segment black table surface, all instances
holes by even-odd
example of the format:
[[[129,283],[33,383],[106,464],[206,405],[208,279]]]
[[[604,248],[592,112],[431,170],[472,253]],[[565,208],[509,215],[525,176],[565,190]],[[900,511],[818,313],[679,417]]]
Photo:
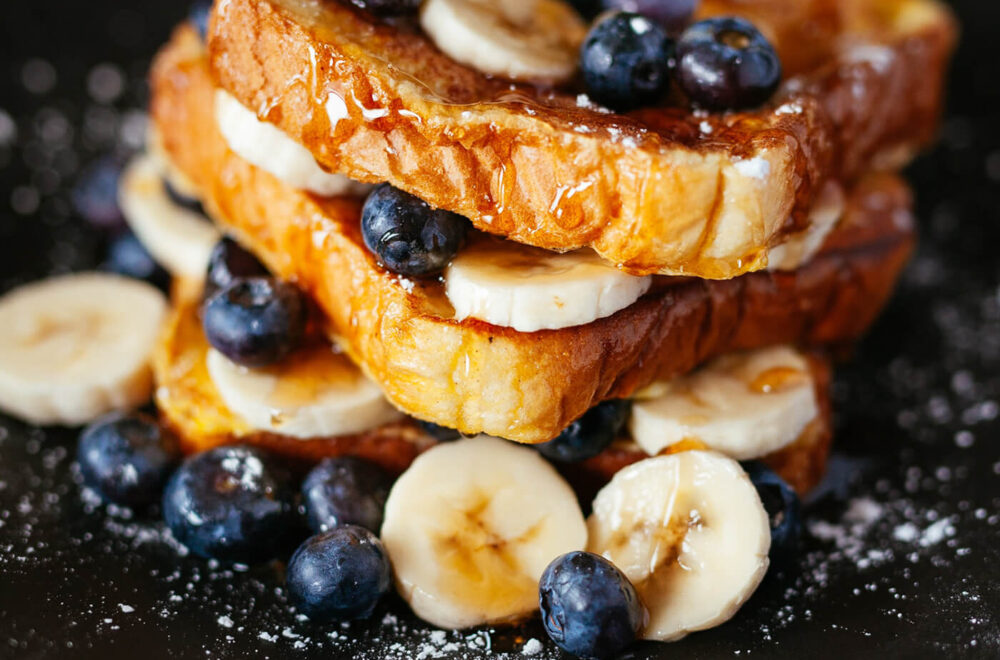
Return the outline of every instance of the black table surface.
[[[921,245],[891,305],[849,362],[838,369],[834,391],[838,442],[828,478],[807,506],[807,537],[799,565],[774,573],[732,622],[674,644],[638,646],[628,658],[793,657],[1000,657],[1000,325],[1000,82],[996,62],[996,34],[1000,29],[1000,2],[955,0],[965,31],[951,81],[950,107],[939,146],[909,169],[921,224]],[[457,633],[436,632],[416,620],[393,599],[370,622],[320,627],[296,617],[286,601],[279,565],[233,567],[185,556],[155,520],[102,506],[81,495],[71,467],[76,434],[72,429],[37,429],[0,416],[0,658],[306,657],[311,658],[560,657],[535,623],[516,630],[488,629]],[[124,154],[142,143],[145,70],[152,54],[187,9],[183,2],[116,3],[6,0],[0,7],[0,290],[49,274],[90,268],[101,261],[108,237],[87,227],[74,211],[68,194],[81,171],[100,154]]]

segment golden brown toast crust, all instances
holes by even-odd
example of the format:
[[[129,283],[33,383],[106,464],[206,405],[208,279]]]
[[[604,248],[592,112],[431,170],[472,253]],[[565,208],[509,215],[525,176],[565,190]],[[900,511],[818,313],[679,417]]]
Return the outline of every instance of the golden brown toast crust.
[[[195,34],[183,28],[156,60],[152,77],[152,114],[164,146],[178,167],[199,185],[211,214],[265,261],[277,276],[293,280],[318,302],[345,351],[381,386],[394,405],[417,417],[469,433],[486,433],[523,442],[541,442],[556,436],[565,426],[601,400],[626,397],[654,380],[685,373],[708,358],[729,351],[782,343],[822,344],[849,341],[861,335],[879,312],[910,252],[913,241],[908,189],[896,177],[871,179],[852,192],[847,215],[828,248],[803,269],[787,273],[757,273],[726,281],[657,277],[649,293],[625,310],[585,326],[525,334],[473,320],[455,322],[439,282],[410,282],[379,268],[359,237],[359,201],[345,198],[321,198],[295,191],[230,152],[215,125],[212,108],[213,86]]]
[[[679,107],[641,110],[626,116],[606,114],[569,93],[517,85],[483,75],[444,56],[418,31],[378,22],[336,0],[230,0],[213,16],[209,43],[213,76],[223,88],[310,149],[322,165],[368,183],[388,181],[436,205],[468,216],[479,229],[548,249],[565,250],[590,245],[606,258],[638,274],[658,272],[724,280],[766,266],[767,250],[808,224],[807,215],[821,184],[830,178],[848,183],[867,170],[900,167],[934,132],[940,109],[944,72],[956,32],[950,13],[933,0],[720,0],[703,2],[702,14],[746,14],[777,44],[789,77],[774,101],[758,111],[718,115],[694,114]],[[345,102],[348,116],[332,123],[326,105],[334,94]]]
[[[265,447],[281,455],[314,461],[330,456],[355,455],[375,462],[391,473],[398,474],[405,470],[418,454],[434,445],[435,441],[411,421],[400,421],[353,436],[303,439],[254,431],[227,409],[210,377],[206,364],[208,346],[197,313],[200,285],[181,282],[174,287],[171,311],[154,353],[153,366],[157,387],[156,400],[163,422],[174,431],[185,452],[199,452],[224,444],[241,442]],[[817,355],[810,360],[820,413],[796,443],[763,459],[802,494],[815,486],[823,475],[832,432],[831,410],[829,394],[830,365]],[[633,443],[625,438],[594,458],[580,463],[558,466],[586,503],[619,469],[649,456]]]
[[[394,422],[364,433],[347,436],[303,439],[256,431],[250,428],[226,407],[208,372],[206,356],[209,347],[196,310],[200,294],[193,283],[180,282],[174,286],[172,309],[157,344],[153,359],[153,368],[156,385],[155,399],[163,421],[176,434],[184,451],[190,453],[203,451],[222,444],[244,442],[268,448],[282,454],[316,461],[327,456],[354,455],[374,461],[393,474],[400,474],[419,453],[435,442],[412,421]]]

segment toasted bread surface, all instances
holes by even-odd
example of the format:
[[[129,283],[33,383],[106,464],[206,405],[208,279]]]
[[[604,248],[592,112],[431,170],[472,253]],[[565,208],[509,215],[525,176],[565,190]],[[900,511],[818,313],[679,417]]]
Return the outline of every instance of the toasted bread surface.
[[[809,210],[821,185],[830,178],[846,184],[871,168],[898,168],[933,135],[940,109],[943,77],[956,30],[949,12],[934,0],[710,0],[702,3],[701,15],[737,14],[749,17],[773,40],[784,62],[787,80],[773,101],[757,111],[714,115],[691,112],[681,107],[645,109],[623,116],[607,112],[574,93],[513,84],[481,74],[446,57],[421,33],[400,23],[386,24],[335,0],[230,0],[217,4],[210,31],[211,66],[215,80],[247,106],[306,146],[323,166],[366,182],[388,181],[440,207],[466,215],[481,230],[548,249],[565,250],[587,246],[636,274],[657,273],[724,279],[766,267],[769,249],[807,226]]]
[[[156,347],[153,364],[157,386],[156,402],[164,423],[174,431],[186,452],[203,451],[222,444],[245,443],[265,447],[282,455],[314,461],[330,456],[355,455],[377,463],[393,474],[400,474],[419,453],[434,445],[435,441],[411,421],[396,422],[358,435],[303,439],[253,431],[237,416],[227,409],[206,368],[208,346],[196,311],[201,292],[198,283],[180,282],[174,286],[171,312]],[[832,431],[829,391],[830,375],[829,364],[816,354],[810,361],[820,413],[795,443],[762,459],[802,494],[815,486],[823,474]],[[649,456],[633,442],[625,437],[594,458],[580,463],[558,466],[586,503],[619,469]]]
[[[376,462],[391,473],[400,474],[420,452],[435,442],[411,420],[395,422],[360,434],[323,438],[297,438],[254,430],[226,407],[208,372],[206,357],[209,348],[197,311],[200,298],[200,283],[180,281],[174,285],[171,311],[160,337],[153,358],[153,368],[156,385],[155,399],[163,420],[175,433],[186,452],[203,451],[222,444],[241,442],[262,446],[290,456],[314,460],[329,456],[354,455]]]
[[[396,406],[414,416],[472,434],[482,432],[522,442],[541,442],[555,437],[565,426],[601,400],[626,397],[654,380],[683,374],[710,357],[729,351],[783,343],[818,344],[847,342],[860,336],[878,314],[910,252],[913,240],[909,193],[902,181],[887,175],[867,180],[851,192],[846,216],[825,249],[806,266],[790,273],[756,273],[726,281],[656,277],[650,292],[625,310],[584,326],[526,334],[474,320],[456,322],[440,282],[407,280],[381,269],[362,243],[358,219],[361,201],[347,198],[320,198],[294,190],[231,153],[215,127],[211,101],[214,89],[197,37],[185,27],[154,65],[152,113],[164,147],[178,167],[201,187],[205,203],[215,218],[266,262],[276,275],[293,281],[316,300],[326,316],[330,332]]]

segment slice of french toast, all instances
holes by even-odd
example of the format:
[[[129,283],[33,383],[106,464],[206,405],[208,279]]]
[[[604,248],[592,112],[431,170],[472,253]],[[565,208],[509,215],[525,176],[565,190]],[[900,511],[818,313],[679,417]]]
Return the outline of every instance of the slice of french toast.
[[[157,59],[152,73],[152,116],[163,146],[177,167],[199,186],[206,206],[219,223],[259,256],[277,276],[292,280],[317,301],[327,318],[330,333],[399,408],[419,418],[470,433],[485,433],[523,442],[546,442],[599,401],[626,397],[652,381],[685,373],[710,357],[735,350],[783,343],[816,344],[847,342],[863,334],[882,307],[911,251],[913,235],[909,190],[899,179],[888,175],[866,179],[850,192],[847,213],[818,256],[798,271],[753,273],[727,282],[656,276],[648,293],[626,309],[585,326],[523,333],[473,320],[456,322],[440,281],[409,281],[380,268],[360,237],[358,198],[320,198],[291,188],[230,152],[213,118],[214,85],[197,35],[184,26]]]
[[[219,445],[240,442],[262,446],[286,456],[314,461],[330,456],[353,455],[375,462],[391,473],[399,474],[424,450],[437,442],[410,420],[394,422],[358,434],[334,437],[299,438],[255,430],[228,408],[211,378],[206,359],[209,348],[197,312],[201,292],[200,283],[180,282],[174,285],[171,311],[158,341],[153,360],[157,405],[162,419],[176,434],[183,449],[188,452],[204,451]],[[830,368],[825,359],[815,354],[809,361],[819,413],[792,445],[762,458],[801,494],[807,492],[822,478],[832,435],[832,417],[829,392]],[[560,465],[560,468],[586,503],[619,469],[649,456],[625,435],[598,456],[581,463]]]
[[[773,100],[757,111],[722,114],[695,113],[681,107],[644,109],[626,115],[610,114],[571,91],[544,89],[486,76],[445,56],[420,31],[382,22],[336,0],[229,0],[216,4],[208,39],[214,79],[245,105],[307,147],[323,166],[365,182],[389,182],[433,204],[469,217],[478,229],[558,252],[585,246],[636,274],[658,273],[724,279],[766,267],[769,249],[807,226],[810,207],[826,179],[847,184],[871,169],[898,169],[933,136],[940,110],[944,73],[956,33],[950,11],[934,0],[704,0],[699,15],[735,14],[750,18],[777,47],[787,78]]]

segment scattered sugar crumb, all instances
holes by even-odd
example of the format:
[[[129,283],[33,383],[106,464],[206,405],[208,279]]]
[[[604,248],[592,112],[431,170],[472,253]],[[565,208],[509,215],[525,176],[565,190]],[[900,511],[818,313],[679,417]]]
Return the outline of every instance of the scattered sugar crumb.
[[[526,641],[522,649],[522,654],[526,656],[533,656],[543,652],[543,645],[538,639],[532,638]]]

